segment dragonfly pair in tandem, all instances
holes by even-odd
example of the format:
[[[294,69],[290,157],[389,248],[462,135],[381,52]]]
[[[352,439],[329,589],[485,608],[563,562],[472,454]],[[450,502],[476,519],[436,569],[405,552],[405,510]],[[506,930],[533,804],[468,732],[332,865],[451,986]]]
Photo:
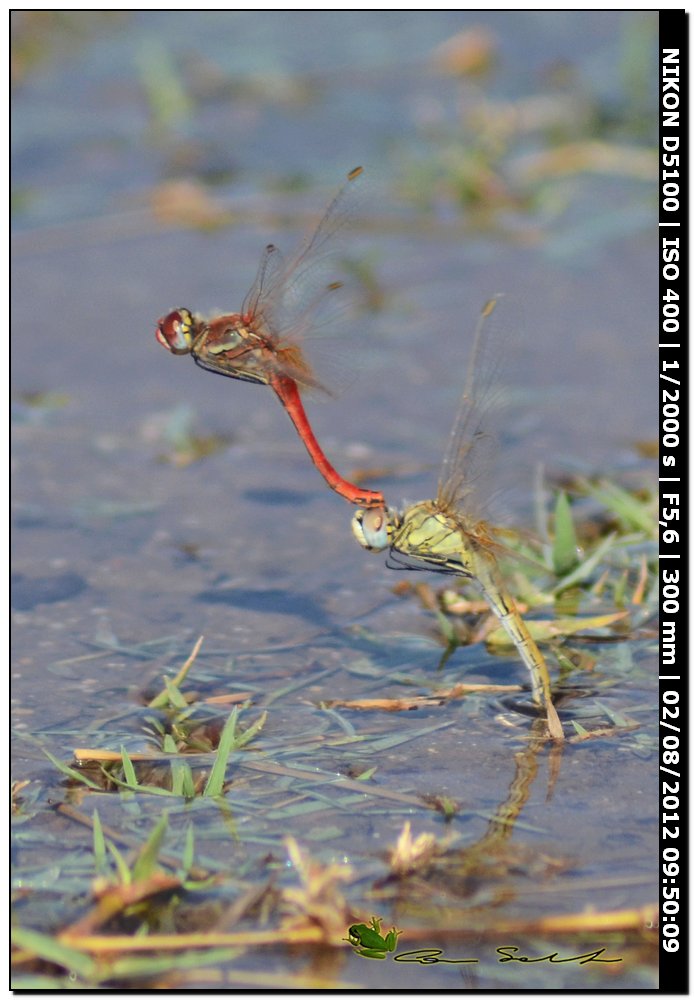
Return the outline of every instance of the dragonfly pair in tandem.
[[[481,430],[479,418],[489,385],[476,380],[478,356],[485,346],[482,325],[495,306],[495,299],[486,304],[478,325],[461,404],[446,454],[436,499],[420,502],[400,512],[386,505],[382,492],[363,489],[345,480],[329,462],[314,435],[303,406],[301,393],[306,390],[330,391],[315,374],[303,345],[323,304],[342,286],[340,282],[325,280],[326,267],[337,243],[336,237],[349,221],[352,192],[363,169],[355,168],[329,207],[315,231],[289,263],[272,243],[265,248],[255,280],[239,312],[204,319],[179,306],[158,321],[156,340],[175,355],[191,355],[200,368],[229,377],[271,386],[285,408],[318,471],[333,490],[359,508],[352,521],[354,536],[369,551],[389,550],[394,557],[402,556],[428,568],[474,579],[530,672],[534,700],[545,708],[550,736],[558,741],[564,734],[552,700],[547,665],[505,586],[494,554],[499,548],[493,528],[473,515],[471,504],[475,488]]]

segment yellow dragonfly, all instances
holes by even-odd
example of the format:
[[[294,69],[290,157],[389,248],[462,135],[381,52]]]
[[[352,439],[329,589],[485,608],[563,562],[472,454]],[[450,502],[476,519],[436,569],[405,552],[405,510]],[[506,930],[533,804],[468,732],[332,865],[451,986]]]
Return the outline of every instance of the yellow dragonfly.
[[[359,543],[370,552],[390,548],[391,568],[427,569],[459,575],[474,580],[515,646],[531,677],[533,699],[545,709],[550,737],[559,741],[564,738],[561,722],[552,701],[550,679],[545,659],[531,635],[504,583],[495,555],[503,548],[498,539],[499,532],[474,514],[480,505],[474,502],[480,486],[480,443],[485,436],[481,425],[485,407],[489,405],[494,372],[493,365],[481,361],[488,352],[488,338],[483,335],[484,324],[498,303],[495,297],[484,306],[478,323],[461,402],[444,459],[436,499],[421,501],[400,512],[390,507],[359,509],[352,519],[352,530]]]

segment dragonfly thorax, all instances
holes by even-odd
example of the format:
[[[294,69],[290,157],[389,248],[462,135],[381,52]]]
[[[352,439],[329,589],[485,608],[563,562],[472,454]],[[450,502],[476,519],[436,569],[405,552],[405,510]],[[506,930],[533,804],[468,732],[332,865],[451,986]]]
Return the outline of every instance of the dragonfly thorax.
[[[403,514],[401,523],[392,536],[391,543],[393,550],[407,557],[416,559],[428,564],[434,569],[448,571],[474,577],[476,561],[475,554],[476,544],[473,538],[467,535],[465,528],[458,519],[440,510],[429,500],[410,506]]]
[[[276,369],[275,354],[269,339],[248,326],[240,313],[232,313],[202,324],[193,344],[192,351],[196,363],[207,370],[236,379],[264,384],[271,384]]]

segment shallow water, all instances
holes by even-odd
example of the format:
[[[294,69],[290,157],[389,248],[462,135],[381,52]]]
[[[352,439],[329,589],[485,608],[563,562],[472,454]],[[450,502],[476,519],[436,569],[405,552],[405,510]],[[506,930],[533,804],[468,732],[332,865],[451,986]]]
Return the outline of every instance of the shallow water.
[[[271,392],[209,375],[161,350],[152,336],[157,317],[174,307],[238,309],[268,239],[291,249],[349,168],[362,161],[374,178],[344,246],[351,258],[370,261],[380,309],[361,287],[361,305],[342,337],[360,375],[337,400],[308,406],[317,436],[340,471],[383,470],[368,481],[396,504],[430,496],[463,379],[469,341],[481,304],[500,290],[509,337],[504,377],[513,408],[495,459],[511,523],[532,527],[533,477],[539,461],[553,475],[576,470],[650,477],[632,448],[656,427],[650,365],[655,314],[652,184],[630,174],[569,173],[537,184],[528,207],[512,202],[485,227],[457,208],[443,180],[420,215],[407,197],[423,161],[440,159],[442,178],[458,149],[460,116],[482,101],[562,91],[549,83],[559,68],[591,107],[617,119],[610,140],[643,145],[653,76],[645,72],[643,107],[628,103],[618,65],[640,40],[651,53],[655,20],[631,13],[327,12],[295,14],[145,12],[121,17],[95,16],[81,41],[60,20],[35,22],[45,59],[22,67],[14,102],[16,207],[13,281],[14,507],[14,776],[41,789],[18,837],[18,869],[32,889],[17,906],[22,925],[50,931],[76,915],[89,884],[89,836],[48,808],[66,793],[41,747],[67,761],[76,745],[146,750],[141,691],[181,664],[199,634],[206,638],[192,677],[210,690],[252,691],[251,722],[267,707],[268,722],[249,750],[239,754],[228,800],[236,823],[233,839],[208,801],[171,809],[169,849],[180,850],[186,821],[194,814],[202,865],[232,864],[250,882],[266,875],[269,855],[288,885],[282,837],[290,833],[323,862],[351,863],[359,875],[346,893],[357,912],[385,915],[385,927],[432,926],[431,939],[403,947],[435,946],[440,928],[555,914],[638,908],[655,899],[655,740],[648,721],[657,679],[652,641],[597,644],[597,676],[574,678],[588,718],[605,720],[605,707],[639,721],[638,735],[567,746],[556,777],[547,748],[538,750],[510,843],[494,872],[436,871],[414,892],[374,891],[387,870],[383,857],[409,819],[414,834],[457,835],[451,850],[472,850],[514,791],[519,752],[530,762],[529,720],[506,699],[485,695],[395,714],[321,709],[322,701],[419,693],[465,681],[525,683],[522,664],[475,646],[458,649],[439,672],[442,651],[431,614],[391,591],[398,578],[352,543],[349,506],[325,488]],[[334,952],[249,952],[233,967],[245,973],[313,974],[370,988],[473,986],[480,988],[647,988],[655,983],[653,967],[631,943],[620,966],[524,966],[518,976],[493,951],[511,942],[486,936],[477,943],[445,943],[446,955],[476,954],[479,966],[402,965]],[[211,174],[227,172],[211,192],[235,222],[214,232],[156,220],[150,191],[172,176]],[[450,35],[480,23],[487,25],[498,43],[496,69],[474,82],[438,73],[431,52]],[[101,821],[146,836],[162,807],[152,798],[125,814],[118,796],[99,795]],[[184,466],[167,463],[175,433],[225,437],[219,451]],[[529,132],[513,142],[506,166],[543,147],[547,135]],[[461,806],[450,825],[422,802],[421,795],[449,796]],[[153,94],[171,94],[179,72],[190,98],[156,115]],[[338,783],[375,765],[372,795]],[[522,943],[536,954],[576,947],[540,935]],[[262,763],[306,770],[311,778],[252,769]],[[201,971],[184,981],[191,989],[207,984]],[[79,902],[60,910],[69,885]],[[160,79],[150,84],[144,68],[159,66]],[[583,949],[612,946],[606,934]]]

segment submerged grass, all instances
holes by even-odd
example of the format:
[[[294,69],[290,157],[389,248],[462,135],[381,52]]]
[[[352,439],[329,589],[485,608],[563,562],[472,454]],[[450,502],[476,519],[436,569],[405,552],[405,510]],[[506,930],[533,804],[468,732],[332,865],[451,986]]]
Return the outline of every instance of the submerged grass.
[[[65,785],[54,814],[64,822],[90,829],[90,844],[69,837],[72,865],[58,865],[55,892],[36,911],[29,870],[19,865],[13,943],[14,986],[18,989],[277,986],[272,964],[258,972],[257,949],[279,961],[287,988],[357,988],[342,977],[339,956],[355,947],[346,930],[351,926],[374,928],[374,908],[398,918],[397,950],[438,942],[492,941],[508,933],[531,955],[544,940],[577,953],[595,947],[596,937],[644,971],[654,962],[654,939],[642,930],[656,909],[640,907],[566,911],[565,898],[580,897],[582,882],[569,878],[572,860],[516,843],[513,833],[542,834],[533,817],[521,820],[546,766],[547,799],[553,794],[563,755],[614,740],[639,756],[651,752],[637,721],[644,706],[617,707],[607,696],[633,668],[628,640],[637,628],[647,635],[653,590],[650,497],[602,482],[566,484],[554,507],[551,531],[538,546],[520,546],[534,560],[513,578],[527,608],[548,607],[552,615],[529,622],[537,639],[550,645],[560,665],[561,685],[589,670],[593,689],[588,716],[576,715],[565,749],[550,748],[537,725],[523,728],[501,713],[515,747],[515,773],[503,800],[485,815],[486,830],[472,834],[483,813],[435,788],[424,793],[417,777],[418,749],[449,744],[457,719],[438,714],[463,698],[457,718],[475,720],[490,698],[506,700],[520,696],[520,685],[449,682],[448,675],[384,669],[368,654],[341,667],[377,691],[378,697],[304,699],[305,677],[279,683],[277,690],[210,690],[191,679],[201,652],[201,638],[179,668],[141,698],[145,748],[82,746],[68,763],[41,747]],[[431,615],[447,654],[459,644],[482,639],[492,648],[503,646],[500,632],[490,629],[485,605],[450,586],[438,594],[425,584],[397,588],[401,597],[418,601]],[[13,804],[20,857],[31,849],[33,816],[41,817],[40,793],[18,780]],[[364,822],[387,824],[391,840],[379,850],[356,834]],[[309,968],[288,973],[276,950],[301,945]],[[386,656],[389,642],[361,631],[363,647]],[[61,856],[61,846],[42,828],[40,850]],[[311,712],[312,728],[293,720],[292,702]],[[357,958],[393,959],[390,951],[362,947]],[[385,681],[410,688],[395,698],[382,693]],[[420,711],[419,725],[407,714],[393,727],[388,713]],[[310,680],[332,685],[335,669],[311,674]],[[577,516],[581,504],[600,506],[600,515]],[[590,652],[590,639],[600,647],[599,662]]]

